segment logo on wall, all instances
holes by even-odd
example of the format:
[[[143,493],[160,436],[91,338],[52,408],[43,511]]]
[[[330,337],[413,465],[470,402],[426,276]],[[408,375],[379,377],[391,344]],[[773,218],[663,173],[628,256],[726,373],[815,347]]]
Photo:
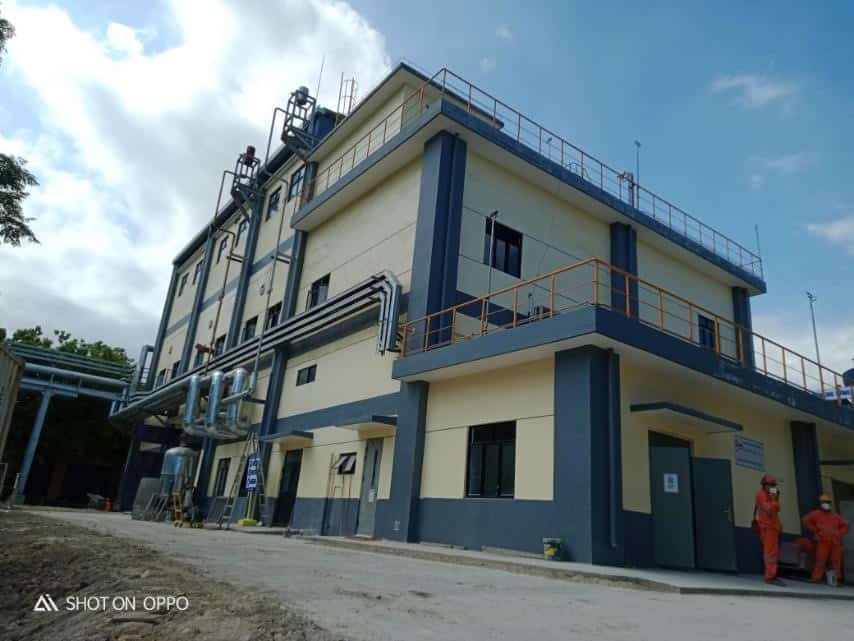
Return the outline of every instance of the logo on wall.
[[[39,597],[33,609],[34,612],[58,612],[59,609],[50,594],[41,594]]]

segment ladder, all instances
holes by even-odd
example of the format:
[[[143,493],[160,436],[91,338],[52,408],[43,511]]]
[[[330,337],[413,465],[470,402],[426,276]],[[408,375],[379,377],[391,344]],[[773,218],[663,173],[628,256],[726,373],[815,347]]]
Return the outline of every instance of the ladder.
[[[167,495],[157,493],[152,495],[149,500],[143,513],[143,520],[150,521],[161,521],[169,500],[169,496]]]
[[[257,498],[260,509],[261,521],[267,524],[267,502],[264,489],[265,485],[263,467],[263,463],[260,459],[260,450],[256,429],[251,429],[248,434],[241,455],[240,461],[228,495],[222,510],[217,520],[217,528],[222,529],[224,523],[226,529],[230,529],[233,511],[240,489],[246,467],[250,457],[255,458],[257,467],[257,480],[255,489],[248,493],[250,505],[253,497]]]
[[[173,525],[176,527],[183,527],[185,521],[184,516],[184,496],[183,492],[176,492],[172,494],[172,507]]]

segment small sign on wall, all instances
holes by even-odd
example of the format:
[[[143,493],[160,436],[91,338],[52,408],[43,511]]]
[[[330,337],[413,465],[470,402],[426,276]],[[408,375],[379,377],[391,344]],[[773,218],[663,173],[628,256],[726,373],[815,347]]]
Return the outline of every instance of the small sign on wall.
[[[663,489],[665,493],[674,494],[679,494],[679,475],[675,473],[664,473],[663,476]]]
[[[735,436],[735,461],[736,465],[760,471],[765,471],[764,458],[764,443],[741,436]]]

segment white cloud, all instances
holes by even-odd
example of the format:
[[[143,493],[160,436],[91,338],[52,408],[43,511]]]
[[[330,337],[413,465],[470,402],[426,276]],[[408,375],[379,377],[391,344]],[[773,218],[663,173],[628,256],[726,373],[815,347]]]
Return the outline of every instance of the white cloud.
[[[89,340],[101,338],[133,349],[154,338],[174,255],[210,219],[221,173],[249,143],[264,151],[273,106],[284,104],[291,90],[302,83],[314,88],[322,54],[326,59],[320,103],[335,107],[340,73],[357,77],[362,88],[374,85],[390,66],[383,37],[346,3],[315,0],[233,4],[222,0],[172,0],[163,5],[156,23],[167,26],[174,43],[162,51],[146,52],[147,43],[156,26],[108,24],[100,32],[84,31],[62,8],[21,6],[5,1],[2,9],[18,31],[3,62],[3,82],[30,96],[30,112],[0,122],[0,149],[25,156],[41,184],[25,203],[25,215],[37,217],[33,227],[42,244],[18,248],[0,247],[0,322],[9,329],[37,324],[67,329]],[[13,128],[15,122],[28,121],[28,129]]]
[[[481,59],[480,64],[481,71],[484,73],[490,73],[496,69],[497,63],[496,58],[492,56],[488,56]]]
[[[713,94],[724,94],[731,95],[735,103],[747,109],[761,109],[776,104],[781,105],[785,111],[789,111],[800,89],[796,83],[771,78],[761,74],[720,75],[712,82],[710,89]]]
[[[751,173],[748,180],[750,188],[754,190],[760,190],[764,187],[765,183],[765,178],[762,174],[756,173]]]
[[[818,163],[818,154],[808,151],[802,151],[774,156],[753,155],[746,160],[750,170],[748,181],[750,188],[754,190],[761,190],[765,185],[768,175],[781,176],[789,176],[801,173]]]
[[[828,222],[807,224],[807,228],[809,232],[836,245],[843,247],[850,255],[854,256],[854,211],[844,216]]]
[[[514,35],[508,25],[500,25],[496,31],[496,36],[501,40],[508,42],[512,42],[514,38]]]

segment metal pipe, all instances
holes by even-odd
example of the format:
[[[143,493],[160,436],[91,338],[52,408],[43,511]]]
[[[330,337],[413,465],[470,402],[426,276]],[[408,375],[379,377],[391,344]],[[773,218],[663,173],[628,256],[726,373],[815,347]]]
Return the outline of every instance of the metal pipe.
[[[127,381],[98,376],[79,372],[30,363],[25,363],[25,372],[50,375],[62,378],[71,378],[101,385],[123,388],[127,386]]]
[[[220,371],[214,371],[210,376],[210,389],[208,397],[208,403],[205,421],[206,429],[212,429],[217,423],[217,417],[219,402],[222,396],[222,391],[224,380],[224,374]]]
[[[240,402],[245,392],[244,388],[248,374],[246,370],[242,368],[238,368],[233,371],[233,377],[230,390],[230,395],[226,411],[227,425],[231,428],[236,425],[239,417]]]

